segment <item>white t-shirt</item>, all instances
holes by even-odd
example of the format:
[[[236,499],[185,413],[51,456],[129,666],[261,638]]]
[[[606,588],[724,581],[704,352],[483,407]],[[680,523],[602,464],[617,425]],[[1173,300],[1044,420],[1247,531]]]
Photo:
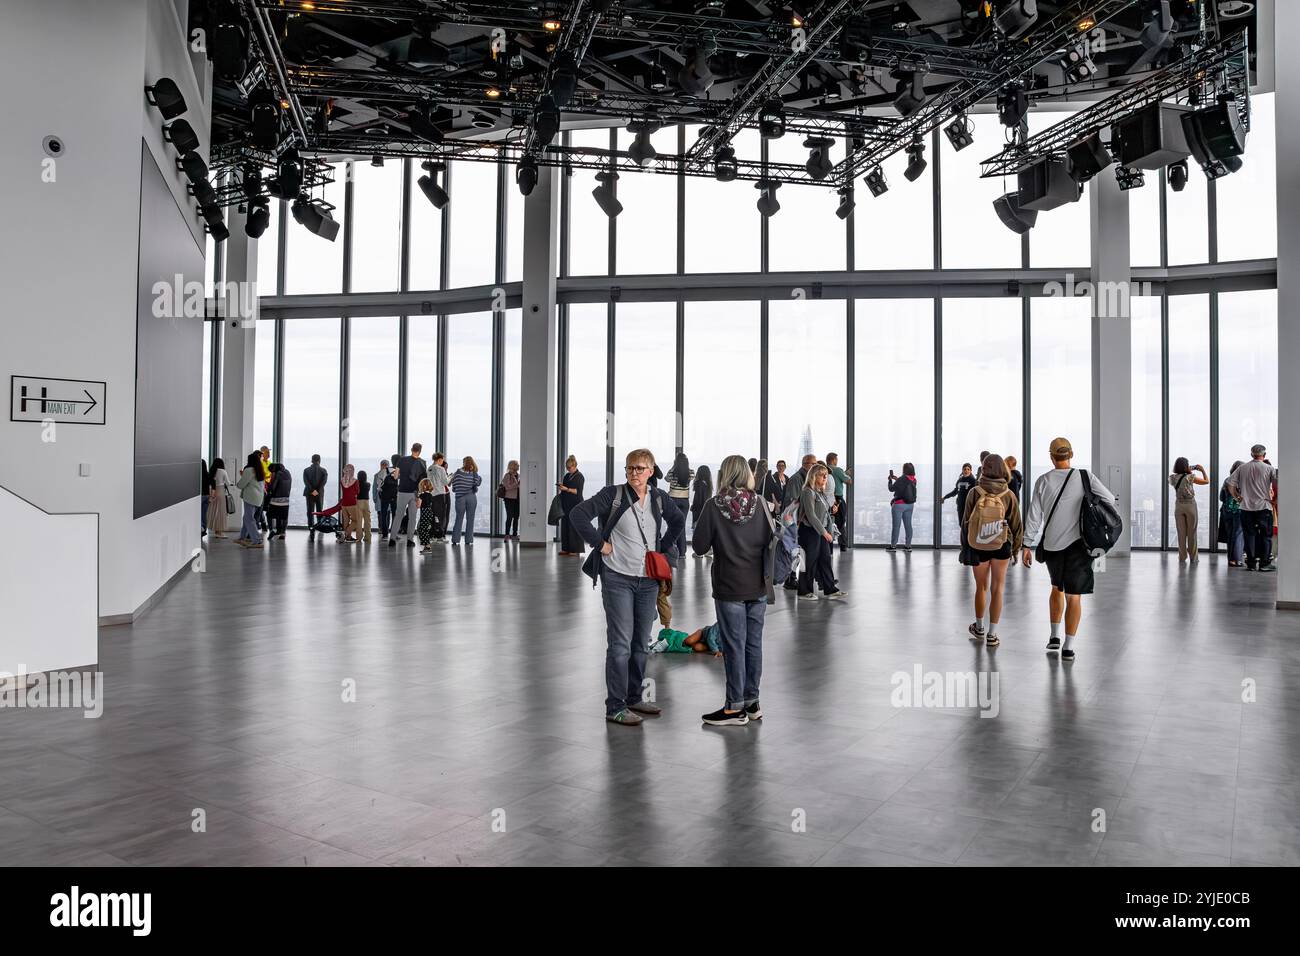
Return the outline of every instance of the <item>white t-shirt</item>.
[[[1032,549],[1038,545],[1041,534],[1044,548],[1050,551],[1063,551],[1081,537],[1079,522],[1083,496],[1083,482],[1078,469],[1053,469],[1036,480],[1025,523],[1024,546]],[[1117,502],[1117,498],[1095,475],[1089,472],[1093,494]],[[1060,499],[1049,527],[1043,528],[1059,492]],[[1068,480],[1063,491],[1061,486]]]

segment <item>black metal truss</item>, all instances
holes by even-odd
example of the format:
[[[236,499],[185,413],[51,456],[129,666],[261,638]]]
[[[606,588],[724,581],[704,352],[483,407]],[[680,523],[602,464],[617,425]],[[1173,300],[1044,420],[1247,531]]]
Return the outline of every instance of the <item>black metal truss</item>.
[[[888,141],[869,145],[852,153],[836,166],[831,178],[841,185],[848,186],[858,173],[874,167],[904,149],[918,136],[924,138],[948,119],[968,111],[978,103],[996,95],[1010,82],[1021,79],[1078,37],[1080,22],[1086,17],[1098,25],[1140,4],[1142,0],[1072,0],[1062,5],[1047,23],[1036,27],[1024,41],[1008,44],[1001,55],[991,63],[989,74],[981,78],[962,78],[928,99],[915,113],[896,124]]]
[[[586,0],[572,0],[561,23],[558,40],[550,58],[543,80],[532,101],[532,109],[526,117],[527,129],[525,144],[525,154],[535,156],[539,148],[536,135],[536,124],[538,111],[546,97],[552,93],[557,65],[562,56],[572,56],[576,80],[588,47],[604,13],[596,3],[590,3]]]
[[[1249,129],[1249,53],[1247,37],[1242,33],[1211,46],[1194,49],[1190,55],[1165,68],[1149,74],[1118,92],[1018,145],[1010,145],[1002,153],[981,162],[981,178],[998,178],[1014,174],[1040,159],[1063,154],[1068,146],[1082,138],[1107,128],[1119,120],[1155,103],[1186,93],[1193,87],[1208,87],[1217,92],[1233,92],[1244,127]]]
[[[809,16],[801,30],[804,42],[796,43],[793,25],[783,56],[769,58],[737,94],[731,97],[724,113],[714,124],[704,127],[685,155],[690,165],[701,166],[711,161],[715,151],[729,142],[770,97],[779,97],[780,91],[813,61],[823,49],[838,38],[846,22],[869,6],[869,0],[824,0]]]

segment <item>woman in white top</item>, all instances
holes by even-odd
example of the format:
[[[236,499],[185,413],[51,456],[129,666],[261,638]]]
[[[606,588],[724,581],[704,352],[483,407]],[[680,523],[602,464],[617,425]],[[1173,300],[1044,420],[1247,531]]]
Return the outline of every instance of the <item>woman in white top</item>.
[[[209,495],[207,524],[211,537],[225,539],[226,521],[228,510],[227,500],[232,500],[229,489],[231,485],[228,473],[226,472],[223,459],[215,458],[209,473]]]

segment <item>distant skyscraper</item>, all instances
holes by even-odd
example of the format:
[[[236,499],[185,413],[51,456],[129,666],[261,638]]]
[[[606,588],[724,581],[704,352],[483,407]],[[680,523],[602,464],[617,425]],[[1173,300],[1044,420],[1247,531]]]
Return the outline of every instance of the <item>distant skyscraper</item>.
[[[810,425],[806,425],[801,438],[800,445],[800,458],[810,455],[815,455]]]

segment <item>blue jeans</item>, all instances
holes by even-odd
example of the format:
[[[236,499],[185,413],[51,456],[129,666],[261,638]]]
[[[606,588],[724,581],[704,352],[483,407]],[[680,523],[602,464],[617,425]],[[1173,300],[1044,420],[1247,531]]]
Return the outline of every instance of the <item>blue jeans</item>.
[[[717,620],[721,632],[726,680],[726,709],[736,711],[758,701],[762,666],[762,642],[766,605],[765,599],[739,602],[715,600]]]
[[[1222,519],[1228,543],[1229,560],[1234,563],[1242,563],[1244,552],[1244,533],[1240,513],[1227,512],[1223,514]]]
[[[243,515],[241,533],[240,538],[255,543],[261,543],[261,536],[257,524],[256,518],[258,507],[246,501],[243,504]]]
[[[897,545],[899,536],[900,522],[905,529],[905,541],[907,546],[911,546],[913,534],[912,520],[914,504],[894,503],[891,508],[891,546]]]
[[[652,578],[627,576],[605,568],[601,573],[601,590],[607,625],[606,680],[607,689],[606,714],[611,716],[641,701],[648,646],[652,628],[657,617],[657,600],[660,583]]]
[[[390,530],[396,506],[396,501],[386,501],[381,499],[378,508],[378,517],[379,529],[381,536],[387,536]]]
[[[458,544],[462,533],[462,521],[465,527],[464,533],[467,544],[472,544],[474,537],[474,518],[477,502],[476,496],[472,494],[464,494],[455,496],[455,519],[452,534],[452,544]]]

